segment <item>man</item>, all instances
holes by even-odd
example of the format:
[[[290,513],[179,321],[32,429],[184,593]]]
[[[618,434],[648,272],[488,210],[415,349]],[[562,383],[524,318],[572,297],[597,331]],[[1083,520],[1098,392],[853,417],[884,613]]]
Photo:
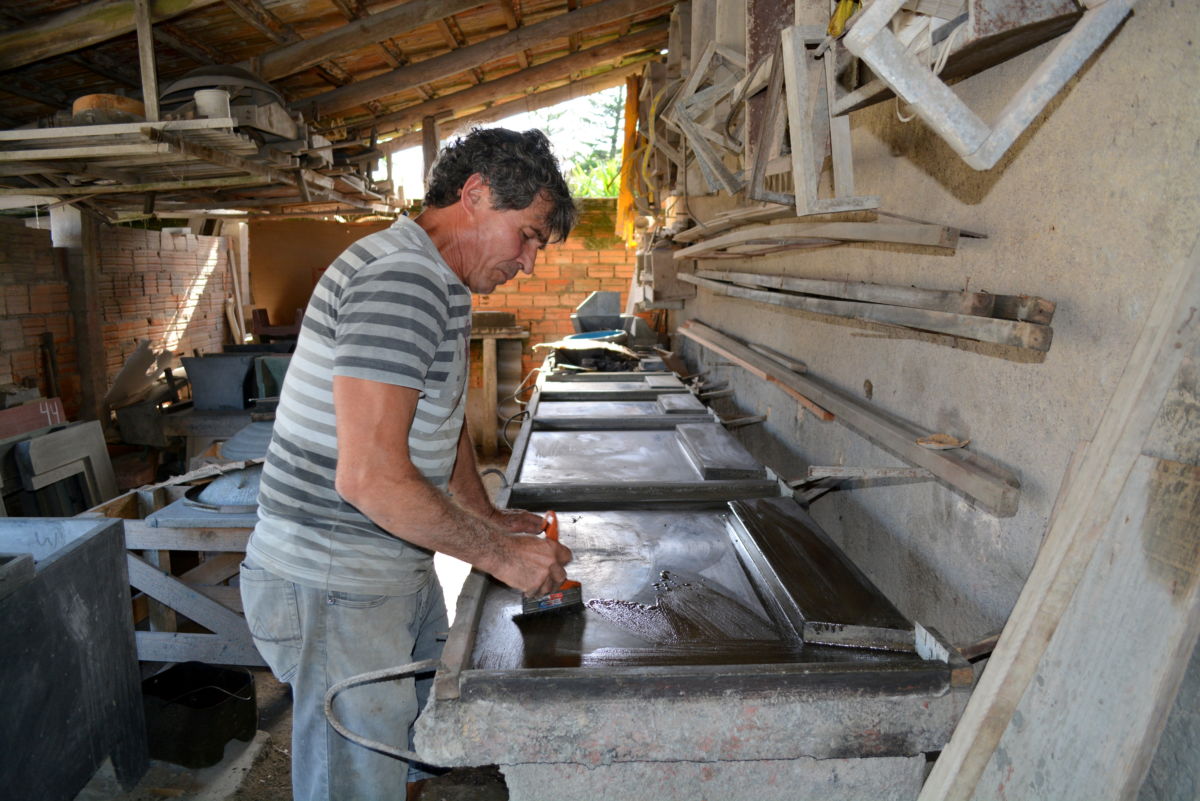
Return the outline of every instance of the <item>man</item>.
[[[438,656],[448,622],[431,556],[435,550],[457,557],[531,597],[549,592],[563,582],[570,550],[537,535],[543,520],[528,511],[494,509],[480,481],[463,419],[472,292],[489,293],[521,272],[532,274],[538,249],[566,237],[577,217],[563,177],[541,131],[476,130],[443,150],[430,173],[424,212],[352,244],[328,269],[312,295],[284,386],[261,484],[258,519],[241,572],[242,598],[254,642],[278,679],[291,683],[294,699],[292,766],[294,796],[300,801],[368,801],[397,798],[400,786],[425,776],[418,768],[358,746],[336,733],[323,717],[323,697],[329,686],[352,675]],[[360,687],[338,698],[339,717],[353,730],[373,740],[394,743],[410,730],[429,688],[410,679]]]

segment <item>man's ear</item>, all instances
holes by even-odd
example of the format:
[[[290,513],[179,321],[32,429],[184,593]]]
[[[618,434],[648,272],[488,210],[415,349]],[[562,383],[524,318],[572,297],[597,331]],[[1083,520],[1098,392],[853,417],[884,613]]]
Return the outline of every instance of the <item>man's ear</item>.
[[[461,189],[460,194],[464,209],[469,214],[473,214],[476,209],[489,202],[490,196],[486,179],[479,173],[472,173],[464,183]]]

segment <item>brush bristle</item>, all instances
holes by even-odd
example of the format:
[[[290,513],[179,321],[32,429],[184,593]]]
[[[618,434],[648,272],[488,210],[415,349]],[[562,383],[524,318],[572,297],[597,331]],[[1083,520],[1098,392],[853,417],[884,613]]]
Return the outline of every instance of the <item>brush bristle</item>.
[[[537,598],[523,599],[521,615],[526,615],[557,611],[567,611],[573,608],[582,608],[582,595],[580,587],[565,588]]]

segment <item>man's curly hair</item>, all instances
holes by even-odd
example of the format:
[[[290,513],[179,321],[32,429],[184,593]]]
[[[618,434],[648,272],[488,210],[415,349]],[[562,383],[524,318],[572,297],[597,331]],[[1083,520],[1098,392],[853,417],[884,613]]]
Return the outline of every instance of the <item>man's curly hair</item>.
[[[577,222],[578,213],[546,136],[539,129],[518,132],[502,128],[474,128],[464,137],[458,138],[441,150],[428,175],[424,204],[436,208],[449,206],[458,201],[463,185],[472,174],[479,173],[486,181],[491,191],[493,208],[500,210],[520,210],[529,207],[541,193],[551,203],[551,209],[545,221],[551,241],[563,241]]]

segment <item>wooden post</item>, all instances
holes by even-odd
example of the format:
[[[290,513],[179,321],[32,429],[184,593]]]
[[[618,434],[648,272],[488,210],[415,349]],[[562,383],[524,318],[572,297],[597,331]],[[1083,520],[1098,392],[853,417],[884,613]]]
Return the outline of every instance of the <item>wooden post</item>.
[[[154,122],[159,121],[158,94],[150,4],[150,0],[134,0],[135,18],[137,34],[144,106],[147,121]]]
[[[487,337],[482,340],[482,383],[483,401],[482,438],[481,447],[483,455],[487,457],[494,457],[498,449],[497,440],[497,380],[498,365],[497,360],[497,338]]]
[[[99,272],[100,222],[91,216],[83,215],[81,219],[81,246],[67,248],[67,259],[70,308],[73,316],[81,386],[80,419],[105,419],[103,400],[107,390],[106,362],[96,279]]]
[[[427,181],[431,169],[439,151],[439,125],[435,116],[425,116],[422,121],[422,145],[424,161],[423,174]]]

